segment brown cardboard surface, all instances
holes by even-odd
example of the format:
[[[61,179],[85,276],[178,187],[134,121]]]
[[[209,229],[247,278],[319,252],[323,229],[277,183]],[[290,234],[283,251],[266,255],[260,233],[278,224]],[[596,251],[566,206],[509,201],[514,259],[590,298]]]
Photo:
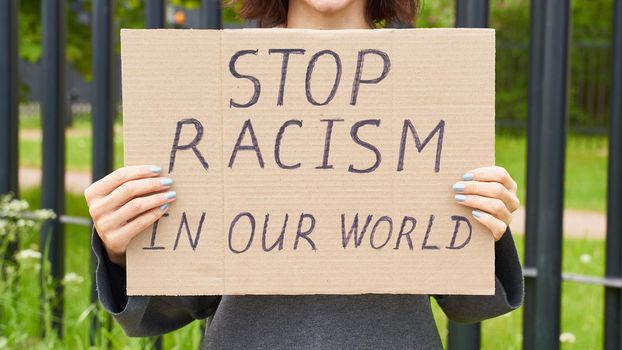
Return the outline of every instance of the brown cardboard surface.
[[[471,216],[469,209],[455,203],[451,187],[469,169],[494,164],[494,29],[345,30],[331,31],[281,29],[248,29],[240,30],[121,30],[125,156],[126,165],[153,164],[163,167],[163,176],[173,177],[178,198],[158,224],[135,237],[127,252],[128,295],[314,294],[406,293],[421,294],[494,294],[494,242],[491,233]],[[204,129],[195,149],[178,147],[170,175],[171,153],[179,127],[177,146],[189,145],[197,134],[196,127]],[[358,219],[359,246],[350,232],[356,214]],[[356,101],[352,99],[358,63],[361,74]],[[285,80],[283,76],[284,49],[298,49],[290,52]],[[342,66],[333,98],[329,98],[336,79],[338,62]],[[453,248],[463,245],[471,230],[470,240],[461,249],[450,249],[458,221]],[[254,80],[259,84],[259,97],[253,104]],[[330,142],[325,141],[331,124]],[[252,220],[255,230],[250,243]],[[197,153],[206,161],[206,170]]]

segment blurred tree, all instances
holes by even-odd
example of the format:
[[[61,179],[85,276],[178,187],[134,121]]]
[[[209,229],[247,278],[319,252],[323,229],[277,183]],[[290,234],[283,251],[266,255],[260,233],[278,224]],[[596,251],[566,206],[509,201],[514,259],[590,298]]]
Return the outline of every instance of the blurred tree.
[[[92,0],[67,0],[67,59],[71,65],[89,81],[91,77],[91,30],[90,26],[91,18],[91,8]],[[41,0],[21,0],[19,8],[19,53],[21,58],[28,62],[33,63],[39,60],[42,54],[42,44]],[[115,16],[118,28],[144,28],[144,0],[125,0],[123,1],[115,1]],[[171,0],[167,3],[173,6],[191,9],[198,8],[201,4],[201,0]],[[223,22],[240,22],[236,15],[234,9],[226,7],[223,12]]]
[[[571,125],[595,125],[599,127],[606,125],[608,112],[609,74],[610,67],[609,50],[611,23],[612,0],[572,0],[571,54],[570,63],[571,79],[569,87],[571,96],[569,112]],[[496,29],[497,53],[497,117],[500,122],[509,121],[512,125],[524,123],[527,113],[528,54],[530,27],[530,0],[490,0],[490,26]],[[68,4],[67,25],[67,60],[87,79],[91,79],[91,43],[90,22],[92,0],[66,0]],[[41,0],[21,0],[19,13],[20,57],[29,62],[35,62],[41,58]],[[456,0],[421,0],[421,12],[415,23],[419,28],[453,27]],[[116,0],[114,9],[118,28],[144,28],[144,0]],[[195,9],[201,6],[201,0],[168,0],[167,4],[176,8]],[[239,5],[223,8],[223,23],[240,22],[235,10]]]

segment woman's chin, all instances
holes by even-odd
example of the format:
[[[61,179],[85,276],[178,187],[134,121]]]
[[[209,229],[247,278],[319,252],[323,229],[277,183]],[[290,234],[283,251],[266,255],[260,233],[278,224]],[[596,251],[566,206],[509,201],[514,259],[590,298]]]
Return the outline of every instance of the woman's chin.
[[[304,2],[310,7],[316,11],[323,14],[328,15],[338,13],[351,5],[356,2],[361,0],[301,0]]]

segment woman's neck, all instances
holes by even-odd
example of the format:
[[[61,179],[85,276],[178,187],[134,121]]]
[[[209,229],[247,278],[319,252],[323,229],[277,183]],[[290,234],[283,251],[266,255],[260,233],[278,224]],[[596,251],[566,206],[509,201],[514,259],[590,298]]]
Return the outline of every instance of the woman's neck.
[[[371,29],[365,18],[365,1],[353,1],[347,6],[336,11],[321,11],[311,6],[304,0],[289,0],[286,28],[324,29]]]

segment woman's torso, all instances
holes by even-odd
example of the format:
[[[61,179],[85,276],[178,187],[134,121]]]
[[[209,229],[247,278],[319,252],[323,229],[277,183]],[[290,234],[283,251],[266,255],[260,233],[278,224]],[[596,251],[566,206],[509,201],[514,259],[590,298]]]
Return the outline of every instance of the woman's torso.
[[[224,296],[206,332],[202,349],[400,349],[440,349],[442,346],[431,310],[429,297],[424,295],[390,295],[366,294],[349,296],[335,295],[280,296]]]

